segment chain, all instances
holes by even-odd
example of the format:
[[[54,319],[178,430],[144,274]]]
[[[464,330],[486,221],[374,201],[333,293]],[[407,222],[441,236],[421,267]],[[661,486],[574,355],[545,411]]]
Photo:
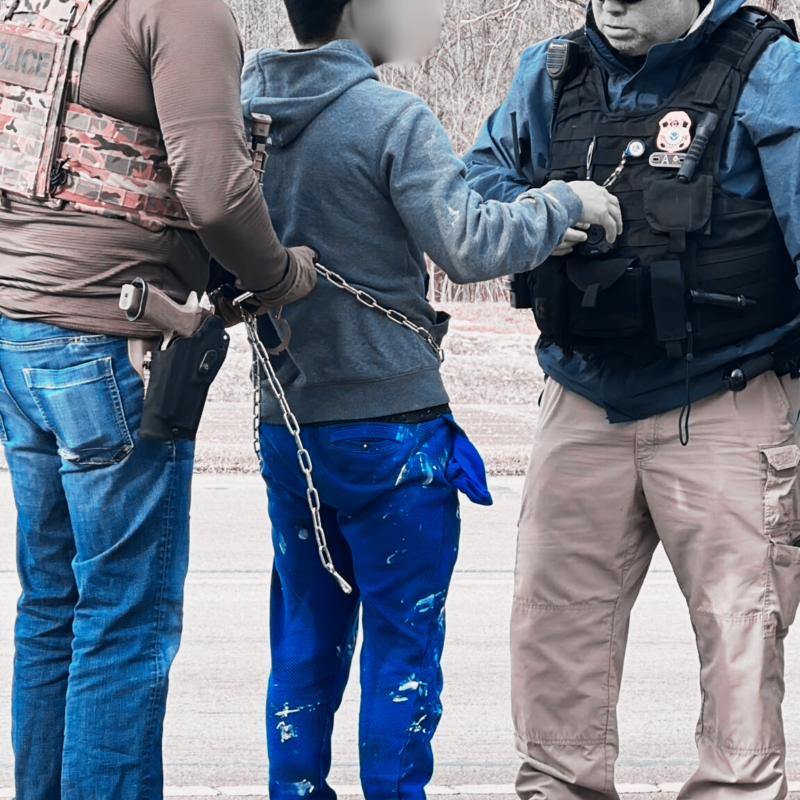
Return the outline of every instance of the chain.
[[[312,472],[313,468],[310,455],[300,438],[300,426],[290,406],[270,360],[269,354],[258,336],[256,318],[239,305],[240,312],[246,327],[248,339],[254,355],[254,380],[258,380],[260,369],[264,373],[272,393],[280,405],[286,427],[294,439],[297,449],[298,462],[307,486],[306,497],[311,514],[320,561],[327,572],[331,574],[346,594],[352,594],[352,588],[336,570],[328,546],[321,519],[321,502],[313,481]],[[260,389],[258,389],[256,402],[260,405]],[[255,419],[256,430],[258,426],[258,418]]]
[[[255,453],[260,462],[261,457],[260,434],[261,404],[262,395],[261,380],[261,371],[257,351],[251,344],[252,362],[251,373],[251,377],[253,384],[253,444]]]
[[[626,151],[617,167],[609,177],[602,185],[603,188],[609,189],[614,186],[621,176],[625,169],[628,159],[628,153]]]
[[[363,305],[376,310],[384,315],[393,322],[413,332],[425,341],[435,353],[440,363],[444,361],[445,353],[441,347],[434,339],[432,333],[425,328],[415,324],[406,316],[399,311],[381,306],[375,298],[365,291],[361,290],[350,284],[340,275],[320,264],[316,263],[316,269],[319,274],[327,279],[330,284],[351,294]]]
[[[297,449],[298,462],[307,484],[307,500],[312,519],[320,560],[325,570],[333,576],[346,594],[352,593],[352,588],[336,570],[328,546],[321,519],[321,502],[313,481],[311,457],[300,436],[300,425],[290,407],[282,386],[272,365],[268,351],[258,336],[256,319],[241,304],[252,295],[246,294],[235,301],[246,327],[248,339],[253,353],[252,376],[254,387],[254,449],[257,456],[262,457],[260,444],[261,384],[262,371],[273,395],[279,403],[286,427],[294,439]],[[371,294],[350,284],[340,275],[318,263],[315,270],[333,286],[349,293],[364,306],[378,311],[394,323],[411,331],[424,340],[435,353],[440,363],[444,361],[445,353],[430,331],[412,322],[407,316],[396,310],[383,307]]]

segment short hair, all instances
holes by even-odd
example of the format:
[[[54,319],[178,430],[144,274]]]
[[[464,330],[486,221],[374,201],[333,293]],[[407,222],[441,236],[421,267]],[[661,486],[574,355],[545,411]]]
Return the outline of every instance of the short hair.
[[[302,43],[315,42],[328,42],[332,40],[340,23],[345,6],[351,0],[284,0],[292,28],[298,41]]]

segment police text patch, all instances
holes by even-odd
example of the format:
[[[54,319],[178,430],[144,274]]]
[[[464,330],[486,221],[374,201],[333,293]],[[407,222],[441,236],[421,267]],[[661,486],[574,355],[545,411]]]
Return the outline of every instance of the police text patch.
[[[0,82],[40,91],[46,88],[54,66],[57,47],[55,43],[26,36],[22,36],[0,31]]]

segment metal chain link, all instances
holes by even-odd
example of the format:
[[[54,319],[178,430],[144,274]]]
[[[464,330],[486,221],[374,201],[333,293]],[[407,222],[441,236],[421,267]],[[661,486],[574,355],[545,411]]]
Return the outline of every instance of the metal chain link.
[[[317,262],[316,267],[317,272],[328,280],[330,284],[351,294],[365,307],[374,309],[384,315],[393,322],[410,330],[424,340],[436,354],[440,363],[444,361],[445,353],[443,349],[435,340],[431,332],[425,328],[417,325],[410,320],[407,316],[396,310],[383,307],[374,297],[367,292],[357,288],[347,282],[345,278]]]
[[[260,434],[261,404],[262,397],[261,380],[261,370],[257,352],[255,347],[251,344],[252,361],[251,372],[251,378],[253,385],[253,444],[255,453],[260,462],[261,457]]]
[[[329,550],[321,518],[321,502],[313,481],[312,473],[313,469],[311,458],[300,437],[300,426],[289,405],[283,389],[272,365],[268,352],[258,336],[256,318],[239,305],[240,312],[246,327],[248,339],[254,354],[254,376],[254,381],[258,381],[259,387],[256,391],[256,403],[260,408],[260,387],[259,374],[262,369],[266,378],[271,392],[279,403],[283,416],[284,423],[294,439],[297,449],[298,462],[307,486],[306,497],[311,514],[320,561],[327,572],[331,574],[346,594],[351,594],[353,590],[347,581],[337,572]],[[258,431],[258,416],[254,424]],[[260,456],[260,448],[257,444],[257,451]]]

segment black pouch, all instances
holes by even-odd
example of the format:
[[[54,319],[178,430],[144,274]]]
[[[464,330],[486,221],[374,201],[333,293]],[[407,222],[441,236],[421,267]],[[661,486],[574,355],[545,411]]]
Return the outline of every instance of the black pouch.
[[[150,371],[150,379],[138,435],[142,439],[161,441],[171,441],[175,439],[195,439],[210,386],[217,375],[227,355],[230,339],[220,318],[210,315],[192,337],[173,340],[167,350],[160,350],[154,353]]]
[[[573,336],[611,339],[635,336],[641,332],[644,322],[644,277],[642,268],[636,265],[638,260],[629,258],[616,259],[568,261],[566,271],[569,279],[568,294],[569,329]]]
[[[650,266],[652,304],[657,340],[666,346],[668,358],[679,358],[683,355],[682,344],[688,338],[685,279],[679,260],[653,262]]]
[[[702,175],[693,182],[684,184],[673,177],[666,179],[654,180],[646,187],[644,201],[645,216],[652,230],[670,236],[670,252],[681,253],[686,250],[686,234],[698,232],[708,228],[710,222],[714,192],[714,180],[712,175]]]
[[[564,273],[564,260],[560,258],[550,258],[534,271],[521,274],[529,280],[529,296],[531,300],[534,316],[539,330],[544,337],[564,341],[568,334],[565,298],[566,294],[566,281]]]

